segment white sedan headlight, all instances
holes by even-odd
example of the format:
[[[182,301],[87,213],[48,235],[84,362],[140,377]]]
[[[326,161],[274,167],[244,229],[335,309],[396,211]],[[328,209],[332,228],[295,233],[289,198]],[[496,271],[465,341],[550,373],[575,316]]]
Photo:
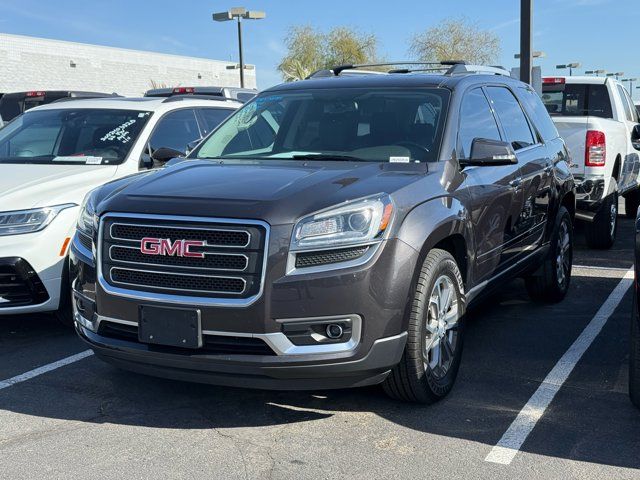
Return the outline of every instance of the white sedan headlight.
[[[329,248],[360,244],[372,243],[382,238],[391,221],[393,213],[393,205],[390,198],[387,194],[380,194],[356,200],[318,212],[300,220],[294,228],[291,244],[291,251]]]
[[[60,205],[19,211],[0,212],[0,236],[4,236],[33,233],[40,231],[47,227],[62,210],[76,206],[76,204],[64,204]]]

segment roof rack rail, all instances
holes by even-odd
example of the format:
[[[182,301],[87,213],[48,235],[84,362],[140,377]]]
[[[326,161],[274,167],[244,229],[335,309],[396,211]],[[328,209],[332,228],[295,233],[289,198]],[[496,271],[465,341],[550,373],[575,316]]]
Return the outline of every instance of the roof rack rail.
[[[491,74],[496,75],[511,76],[510,72],[502,67],[498,66],[470,65],[468,64],[457,64],[450,67],[445,74],[451,76],[455,75],[474,74]]]
[[[343,71],[369,67],[378,67],[400,65],[411,65],[434,66],[449,67],[457,65],[464,65],[466,62],[459,60],[446,60],[448,61],[434,62],[406,61],[387,62],[363,64],[348,64],[336,66],[329,69],[321,69],[309,75],[307,79],[312,78],[334,76],[339,76]],[[407,73],[412,70],[407,69],[395,69],[386,73]],[[442,70],[437,68],[433,71]]]

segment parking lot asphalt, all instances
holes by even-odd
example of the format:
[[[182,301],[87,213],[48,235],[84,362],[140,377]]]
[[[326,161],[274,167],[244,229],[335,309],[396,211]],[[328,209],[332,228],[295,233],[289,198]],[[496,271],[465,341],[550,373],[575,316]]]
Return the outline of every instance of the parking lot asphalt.
[[[91,356],[35,377],[2,386],[5,380],[86,350],[74,333],[47,316],[0,318],[0,479],[70,478],[192,478],[251,479],[360,478],[568,479],[640,478],[640,412],[629,403],[627,392],[628,337],[632,290],[626,288],[597,335],[546,408],[533,413],[537,420],[508,465],[486,459],[559,361],[594,318],[633,263],[633,221],[621,218],[616,246],[607,252],[587,250],[578,228],[571,291],[563,303],[550,306],[530,303],[522,281],[514,281],[469,313],[465,347],[459,378],[449,398],[429,408],[388,400],[379,388],[310,392],[274,392],[226,388],[169,381],[120,371]]]

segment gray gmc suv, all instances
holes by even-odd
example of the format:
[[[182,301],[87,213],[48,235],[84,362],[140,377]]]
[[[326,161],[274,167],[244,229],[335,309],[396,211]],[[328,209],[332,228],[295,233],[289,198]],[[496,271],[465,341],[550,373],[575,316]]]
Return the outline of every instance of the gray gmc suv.
[[[558,302],[566,295],[571,275],[575,194],[567,151],[536,92],[499,69],[449,62],[446,73],[431,74],[396,68],[387,74],[343,75],[355,66],[343,66],[264,91],[230,117],[184,159],[170,161],[165,168],[114,181],[91,192],[84,203],[69,258],[77,333],[102,359],[124,369],[164,377],[223,385],[275,389],[315,389],[353,387],[381,383],[391,397],[429,404],[445,396],[453,386],[461,360],[467,308],[484,294],[518,276],[525,278],[528,291],[536,301]]]

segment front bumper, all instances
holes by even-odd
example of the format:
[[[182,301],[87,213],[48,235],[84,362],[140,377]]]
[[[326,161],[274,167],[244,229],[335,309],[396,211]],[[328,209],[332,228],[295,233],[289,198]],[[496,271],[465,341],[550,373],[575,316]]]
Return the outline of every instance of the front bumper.
[[[10,263],[18,260],[25,265],[28,265],[33,274],[42,285],[45,291],[45,295],[34,295],[34,301],[26,305],[14,305],[9,302],[0,302],[0,315],[10,315],[39,312],[53,311],[58,309],[62,292],[62,280],[66,257],[66,251],[62,251],[66,238],[70,236],[75,224],[78,208],[74,207],[61,211],[51,224],[42,231],[30,234],[0,236],[0,263]]]
[[[272,227],[263,293],[254,303],[241,307],[185,305],[181,307],[200,309],[202,336],[264,340],[270,351],[266,354],[241,351],[218,352],[205,349],[185,349],[152,345],[139,341],[138,328],[140,305],[177,306],[145,299],[105,292],[97,278],[96,266],[89,251],[81,248],[75,240],[70,253],[70,274],[75,297],[85,302],[79,306],[75,303],[77,317],[76,328],[80,337],[103,359],[119,367],[138,372],[162,377],[232,386],[274,389],[318,389],[351,387],[379,383],[400,360],[405,347],[407,326],[406,308],[413,279],[412,275],[419,253],[398,239],[387,240],[365,264],[350,268],[305,274],[286,275],[287,259],[285,244],[290,237],[290,227]],[[316,345],[292,346],[287,327],[306,322],[327,322],[332,319],[353,319],[351,337],[345,342]],[[129,336],[114,335],[100,327],[102,321],[117,328],[130,329]]]
[[[345,388],[377,384],[384,380],[392,367],[400,361],[406,341],[406,333],[377,340],[365,355],[351,355],[346,357],[341,354],[282,356],[238,355],[208,355],[155,351],[147,345],[133,342],[116,341],[103,337],[76,323],[76,329],[79,335],[93,350],[98,357],[114,366],[139,373],[178,380],[206,383],[226,386],[281,390],[299,390]]]

